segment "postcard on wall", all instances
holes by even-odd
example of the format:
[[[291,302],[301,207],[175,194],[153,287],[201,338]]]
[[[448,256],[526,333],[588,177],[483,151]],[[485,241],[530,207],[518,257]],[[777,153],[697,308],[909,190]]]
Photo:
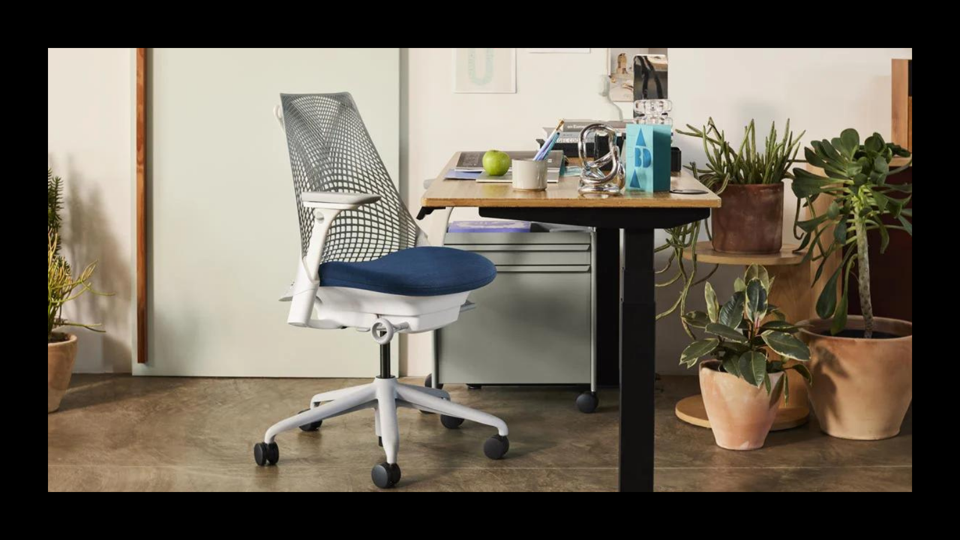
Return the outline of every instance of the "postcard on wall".
[[[454,93],[516,93],[516,48],[454,48]]]
[[[610,100],[616,102],[634,102],[635,57],[639,55],[656,60],[653,64],[659,66],[662,62],[665,71],[667,48],[608,48],[608,75],[610,79]],[[665,79],[665,74],[660,78]],[[648,62],[642,65],[650,65]]]

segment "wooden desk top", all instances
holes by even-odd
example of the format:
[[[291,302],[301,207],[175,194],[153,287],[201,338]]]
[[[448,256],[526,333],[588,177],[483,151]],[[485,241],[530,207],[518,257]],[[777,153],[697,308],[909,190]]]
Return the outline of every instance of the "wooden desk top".
[[[424,208],[474,207],[479,208],[692,208],[715,208],[720,206],[720,198],[711,192],[699,195],[680,195],[667,192],[650,193],[646,192],[624,191],[622,195],[605,198],[593,196],[581,196],[578,192],[579,176],[561,177],[558,183],[550,184],[545,191],[515,191],[509,183],[480,183],[470,180],[448,180],[444,178],[448,170],[454,168],[459,158],[459,151],[450,160],[422,197],[421,203]],[[677,189],[707,189],[686,170],[678,177],[672,177],[672,188]],[[580,160],[567,160],[572,165]]]

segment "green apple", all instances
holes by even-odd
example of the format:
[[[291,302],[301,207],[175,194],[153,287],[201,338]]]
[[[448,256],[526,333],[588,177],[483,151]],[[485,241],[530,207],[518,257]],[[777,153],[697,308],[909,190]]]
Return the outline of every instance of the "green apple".
[[[489,176],[501,176],[507,173],[511,165],[511,159],[507,153],[497,150],[489,150],[484,155],[482,161],[484,169]]]

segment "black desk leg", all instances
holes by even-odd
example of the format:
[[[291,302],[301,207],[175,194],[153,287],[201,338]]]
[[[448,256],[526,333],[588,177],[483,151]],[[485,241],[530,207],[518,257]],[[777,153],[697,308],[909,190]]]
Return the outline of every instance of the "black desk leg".
[[[598,228],[596,232],[596,266],[593,271],[596,282],[596,326],[597,332],[594,345],[597,364],[597,382],[600,387],[615,387],[619,385],[620,333],[620,271],[621,267],[620,252],[620,229],[606,228]]]
[[[654,485],[654,397],[655,375],[655,332],[656,316],[654,270],[654,230],[638,230],[624,229],[624,270],[621,321],[620,398],[620,454],[619,483],[621,492],[652,492]]]

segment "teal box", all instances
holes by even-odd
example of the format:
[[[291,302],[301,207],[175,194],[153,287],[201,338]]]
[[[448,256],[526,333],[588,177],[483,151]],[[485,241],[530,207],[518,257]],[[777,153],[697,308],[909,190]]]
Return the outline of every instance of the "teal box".
[[[672,134],[671,126],[659,125],[627,124],[627,131],[622,154],[625,160],[626,189],[648,192],[670,191],[671,144]]]

